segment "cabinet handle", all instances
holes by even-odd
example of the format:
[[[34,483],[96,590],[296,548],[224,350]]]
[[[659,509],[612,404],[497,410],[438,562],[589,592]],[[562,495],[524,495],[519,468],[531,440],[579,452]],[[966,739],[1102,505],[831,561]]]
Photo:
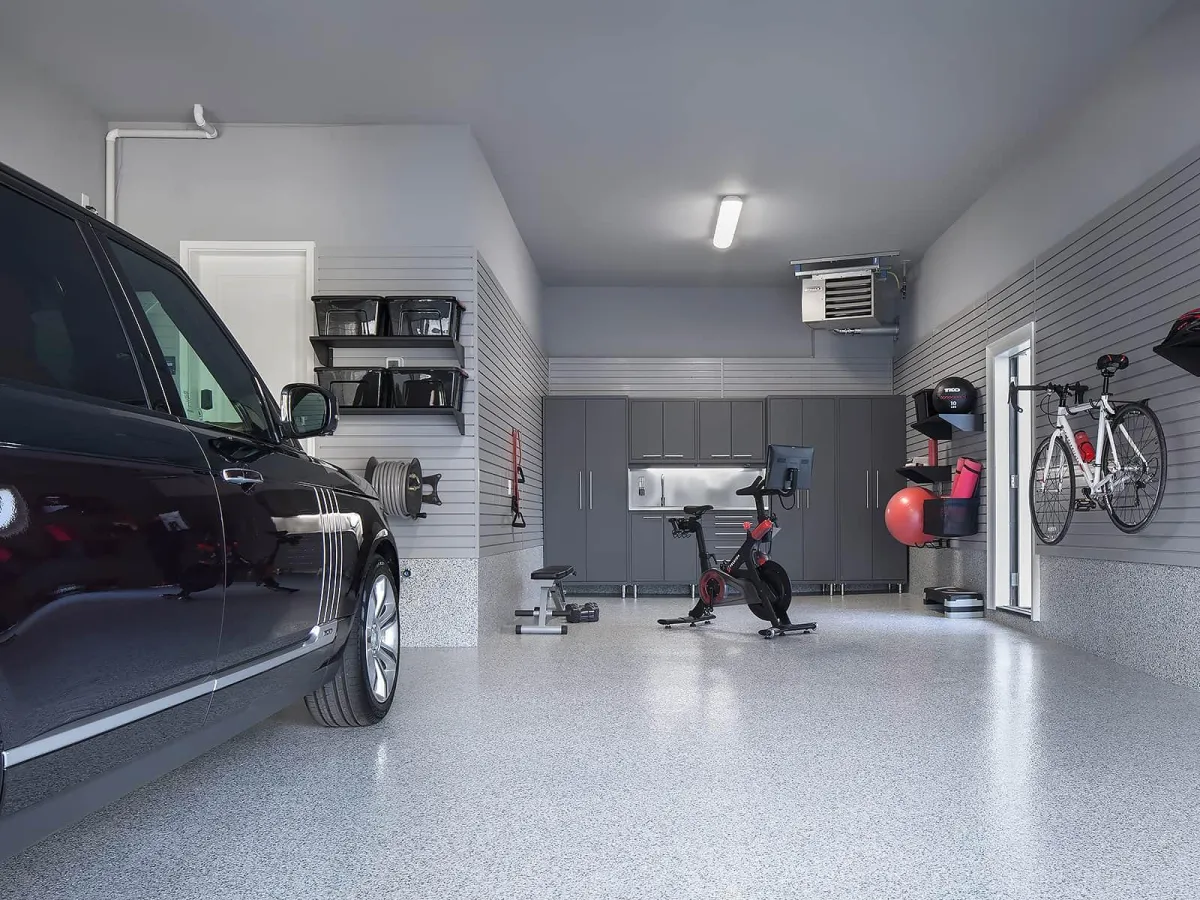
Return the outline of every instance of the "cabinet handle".
[[[806,500],[805,505],[806,509],[810,508],[810,500],[811,490],[806,488],[805,493]]]
[[[680,459],[684,458],[684,454],[665,454],[665,458],[680,458]]]
[[[640,458],[646,459],[653,458],[662,458],[662,454],[642,454]]]
[[[710,458],[729,458],[731,454],[720,454],[714,453],[710,454]]]
[[[753,454],[733,454],[733,458],[744,458],[749,459],[753,458]]]
[[[583,511],[583,473],[581,470],[579,473],[579,509]]]
[[[593,509],[593,487],[592,478],[593,474],[591,470],[588,471],[588,506],[589,510]]]
[[[866,502],[865,507],[869,510],[871,505],[870,494],[870,471],[869,469],[865,471],[866,479]]]
[[[662,518],[658,516],[643,516],[641,517],[645,520],[658,520]]]
[[[880,507],[880,474],[879,470],[876,470],[875,475],[875,507],[877,511]]]

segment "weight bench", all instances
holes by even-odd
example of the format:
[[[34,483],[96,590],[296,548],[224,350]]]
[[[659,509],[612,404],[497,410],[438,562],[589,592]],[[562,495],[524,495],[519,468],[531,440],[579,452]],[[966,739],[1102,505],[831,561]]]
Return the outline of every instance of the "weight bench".
[[[530,609],[515,609],[515,617],[536,617],[537,624],[516,624],[515,629],[517,634],[553,634],[558,635],[567,633],[567,625],[550,624],[549,619],[566,616],[565,597],[561,580],[576,573],[573,566],[549,565],[530,573],[533,581],[551,582],[542,586],[544,592],[540,605]]]

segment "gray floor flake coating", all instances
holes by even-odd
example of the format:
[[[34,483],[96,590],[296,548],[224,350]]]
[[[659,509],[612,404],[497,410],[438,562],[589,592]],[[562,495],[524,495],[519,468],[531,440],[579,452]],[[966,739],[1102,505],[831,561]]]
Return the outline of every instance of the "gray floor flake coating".
[[[662,630],[653,619],[683,612],[681,599],[603,600],[600,623],[572,625],[568,637],[494,636],[477,649],[413,649],[404,654],[401,694],[389,720],[375,729],[328,731],[312,726],[301,708],[289,710],[0,867],[0,897],[26,900],[252,898],[929,898],[1197,898],[1200,891],[1200,694],[986,620],[946,620],[925,612],[916,597],[798,599],[792,614],[816,617],[820,633],[765,642],[745,609],[721,610],[713,626]]]

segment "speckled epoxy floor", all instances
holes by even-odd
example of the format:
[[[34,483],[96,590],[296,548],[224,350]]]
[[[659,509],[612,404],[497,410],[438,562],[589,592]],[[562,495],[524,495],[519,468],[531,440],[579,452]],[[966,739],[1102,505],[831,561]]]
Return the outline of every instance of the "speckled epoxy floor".
[[[478,650],[412,650],[405,655],[402,694],[388,722],[375,729],[327,732],[310,724],[302,710],[282,714],[0,867],[0,896],[25,900],[91,898],[669,898],[1196,898],[1200,892],[1200,694],[982,620],[949,621],[925,614],[915,598],[805,598],[796,605],[820,620],[820,634],[765,642],[746,610],[724,610],[713,627],[663,631],[653,619],[687,608],[680,600],[603,601],[600,624],[573,626],[567,638],[497,636]]]

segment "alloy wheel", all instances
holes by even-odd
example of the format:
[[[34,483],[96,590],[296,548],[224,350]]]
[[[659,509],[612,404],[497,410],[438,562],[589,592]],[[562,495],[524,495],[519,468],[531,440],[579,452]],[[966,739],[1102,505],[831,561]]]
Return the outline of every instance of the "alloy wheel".
[[[397,680],[399,642],[398,619],[398,607],[394,589],[389,578],[381,573],[374,581],[367,600],[364,618],[365,660],[367,680],[372,695],[378,703],[385,703],[393,692]]]

